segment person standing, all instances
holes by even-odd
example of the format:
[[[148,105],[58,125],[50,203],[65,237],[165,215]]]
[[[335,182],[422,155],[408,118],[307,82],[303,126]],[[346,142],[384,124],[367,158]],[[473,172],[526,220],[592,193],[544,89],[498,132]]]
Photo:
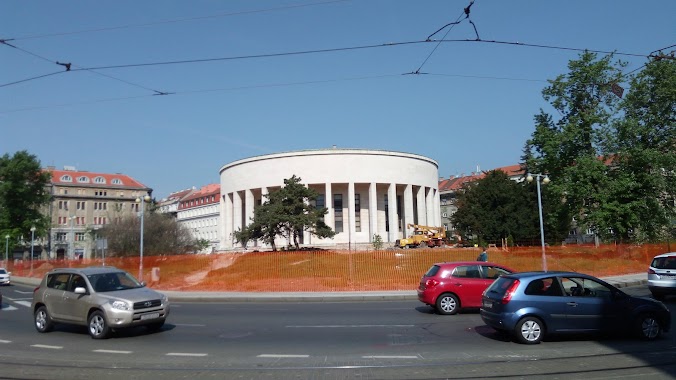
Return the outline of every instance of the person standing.
[[[487,248],[484,246],[483,248],[482,246],[482,251],[477,258],[477,261],[485,262],[489,261],[488,260]]]

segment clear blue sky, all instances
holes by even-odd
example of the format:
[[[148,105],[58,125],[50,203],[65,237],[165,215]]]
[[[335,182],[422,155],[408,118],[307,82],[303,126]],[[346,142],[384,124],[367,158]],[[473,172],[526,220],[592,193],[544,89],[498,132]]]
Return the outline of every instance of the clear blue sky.
[[[547,80],[565,72],[568,61],[579,56],[577,51],[470,42],[423,43],[294,55],[288,53],[422,41],[439,28],[458,19],[470,1],[415,0],[143,1],[37,1],[7,0],[0,11],[0,38],[20,49],[0,45],[0,91],[0,155],[26,149],[39,158],[43,166],[75,166],[80,170],[127,174],[153,188],[157,198],[185,188],[219,182],[219,168],[232,161],[257,155],[296,150],[337,147],[392,150],[424,155],[439,162],[439,175],[445,177],[519,163],[524,143],[533,131],[533,116],[540,108],[554,112],[540,96]],[[521,1],[476,0],[469,15],[482,39],[645,55],[676,43],[676,0],[623,1],[619,0]],[[472,25],[466,20],[453,28],[440,31],[433,39],[476,39]],[[102,69],[95,72],[75,69],[276,54],[280,56],[218,60],[208,62]],[[72,63],[74,70],[12,85],[4,84],[65,70],[52,61]],[[632,71],[647,62],[645,57],[618,55]],[[167,96],[153,96],[154,91],[175,93]],[[425,75],[401,75],[419,70]]]

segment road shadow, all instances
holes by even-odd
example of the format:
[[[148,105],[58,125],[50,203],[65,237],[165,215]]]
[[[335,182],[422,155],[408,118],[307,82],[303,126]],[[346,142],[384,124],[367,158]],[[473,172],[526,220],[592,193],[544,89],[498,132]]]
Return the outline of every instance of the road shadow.
[[[145,326],[141,326],[119,329],[113,329],[107,338],[108,339],[126,339],[152,335],[159,334],[173,330],[177,326],[166,323],[161,329],[152,329]],[[89,336],[89,334],[86,326],[62,324],[55,324],[52,331],[50,333],[59,333],[73,334],[85,336]]]

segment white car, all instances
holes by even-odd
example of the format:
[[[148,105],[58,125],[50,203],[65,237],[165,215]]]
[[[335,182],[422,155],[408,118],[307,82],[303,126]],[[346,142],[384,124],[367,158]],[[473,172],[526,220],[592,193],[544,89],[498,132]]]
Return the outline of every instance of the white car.
[[[664,300],[667,295],[676,295],[676,251],[655,256],[648,270],[648,287],[655,299]]]
[[[10,274],[11,276],[11,272],[7,272],[5,268],[0,268],[0,285],[10,285],[11,281]]]

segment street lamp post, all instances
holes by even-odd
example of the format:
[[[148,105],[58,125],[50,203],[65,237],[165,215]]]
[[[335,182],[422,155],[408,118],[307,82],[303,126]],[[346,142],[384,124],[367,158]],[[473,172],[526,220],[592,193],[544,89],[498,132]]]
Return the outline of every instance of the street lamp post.
[[[545,250],[544,230],[543,221],[543,216],[541,196],[541,192],[540,181],[545,185],[551,181],[547,175],[537,174],[533,174],[529,173],[526,179],[528,182],[532,182],[535,178],[537,186],[538,203],[539,213],[540,233],[541,237],[542,259],[542,263],[543,271],[547,272],[547,266]]]
[[[31,234],[31,251],[30,270],[31,275],[33,271],[33,267],[34,249],[34,235],[36,228],[37,227],[33,226],[30,228]]]
[[[139,203],[141,207],[140,216],[140,251],[139,270],[139,274],[138,278],[141,283],[143,280],[143,254],[144,232],[144,215],[145,203],[150,202],[151,198],[147,195],[143,196],[145,197],[140,197],[135,200],[138,205]]]
[[[70,216],[69,218],[70,222],[71,238],[70,250],[69,255],[69,259],[74,259],[75,257],[75,241],[74,228],[74,224],[73,220],[77,217],[75,216]]]

